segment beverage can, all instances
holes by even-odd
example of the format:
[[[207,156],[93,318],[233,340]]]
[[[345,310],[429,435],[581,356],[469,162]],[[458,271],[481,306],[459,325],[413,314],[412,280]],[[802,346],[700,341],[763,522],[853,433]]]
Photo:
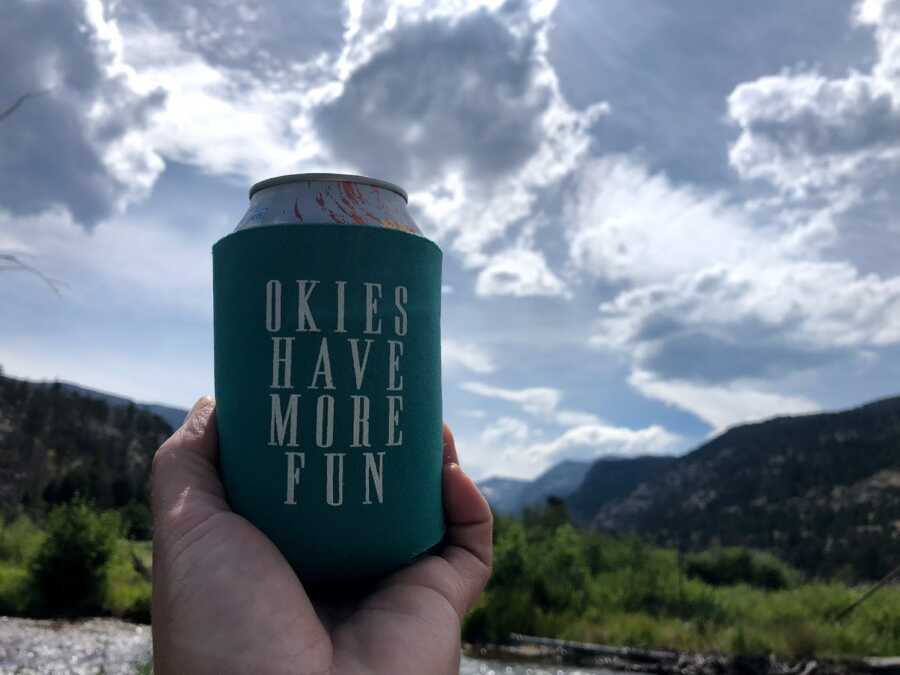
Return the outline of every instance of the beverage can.
[[[303,581],[370,579],[402,567],[436,546],[443,536],[440,353],[441,250],[421,232],[408,211],[406,192],[390,183],[364,177],[335,174],[298,174],[265,180],[251,187],[249,208],[234,230],[213,245],[215,380],[221,473],[230,507],[258,527],[275,543]]]

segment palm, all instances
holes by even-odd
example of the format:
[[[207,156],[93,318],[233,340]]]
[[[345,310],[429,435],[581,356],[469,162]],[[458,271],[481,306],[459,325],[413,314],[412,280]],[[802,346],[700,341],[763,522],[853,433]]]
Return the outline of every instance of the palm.
[[[211,434],[208,418],[192,430],[190,420],[159,452],[154,466],[154,506],[158,531],[154,546],[154,640],[158,672],[421,673],[455,672],[458,659],[460,617],[477,596],[487,578],[490,550],[490,511],[458,467],[448,469],[445,485],[448,519],[454,506],[460,517],[456,525],[452,524],[447,538],[480,536],[481,552],[451,543],[437,556],[430,556],[382,581],[370,592],[350,597],[311,601],[283,556],[259,530],[228,509],[210,454]],[[449,452],[456,458],[451,436]]]

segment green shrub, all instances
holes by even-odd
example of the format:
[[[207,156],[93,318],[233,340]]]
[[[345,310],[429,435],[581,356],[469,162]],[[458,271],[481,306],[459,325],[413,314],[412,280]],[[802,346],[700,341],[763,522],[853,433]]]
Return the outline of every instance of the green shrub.
[[[800,573],[771,554],[738,547],[727,547],[688,555],[685,559],[685,570],[687,575],[714,586],[726,586],[744,583],[756,587],[771,590],[787,589],[796,586],[800,579]]]
[[[31,578],[26,568],[0,563],[0,615],[18,615],[26,612],[32,604],[31,585]]]
[[[536,606],[546,610],[579,613],[585,609],[588,596],[590,573],[584,550],[582,538],[570,525],[564,525],[557,528],[547,540],[540,555],[531,555],[528,573],[531,583],[532,599]]]
[[[104,608],[117,617],[141,623],[150,623],[150,610],[151,588],[150,581],[136,570],[133,559],[138,545],[125,540],[118,540],[113,553],[106,565],[107,574],[104,601]]]
[[[85,615],[99,612],[103,608],[106,590],[107,564],[113,554],[120,531],[120,521],[116,513],[99,513],[81,500],[55,507],[48,516],[46,530],[47,536],[30,565],[31,572],[40,610],[47,612],[73,615]]]
[[[123,532],[128,539],[141,541],[152,539],[152,516],[150,510],[147,505],[141,502],[132,501],[119,509],[120,516],[122,520]]]
[[[760,635],[758,631],[749,630],[742,625],[738,625],[733,634],[729,647],[729,651],[734,654],[742,656],[763,656],[768,654],[771,650],[770,646],[764,636]]]
[[[13,521],[0,525],[0,560],[16,565],[27,565],[40,547],[44,539],[44,534],[26,515],[21,515]]]

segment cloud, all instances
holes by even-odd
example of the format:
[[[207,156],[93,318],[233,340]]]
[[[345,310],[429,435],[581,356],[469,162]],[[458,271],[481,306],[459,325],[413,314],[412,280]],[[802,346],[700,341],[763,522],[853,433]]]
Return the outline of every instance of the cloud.
[[[900,276],[885,280],[873,275],[862,276],[852,266],[837,262],[792,262],[766,268],[751,261],[743,265],[726,268],[715,266],[671,280],[669,284],[646,285],[621,293],[614,299],[601,305],[601,318],[594,339],[595,344],[637,348],[638,359],[653,357],[660,342],[673,341],[673,356],[685,353],[677,344],[686,337],[696,339],[697,359],[714,358],[718,352],[734,361],[735,376],[752,374],[741,370],[741,365],[753,365],[735,354],[729,355],[728,345],[747,346],[761,356],[770,350],[788,350],[783,362],[773,364],[779,368],[789,368],[791,362],[803,368],[802,351],[813,357],[822,350],[881,346],[900,342]],[[766,363],[760,361],[756,373],[765,374]]]
[[[464,390],[481,396],[502,400],[518,404],[525,411],[533,415],[541,417],[547,417],[553,414],[562,398],[562,394],[558,389],[547,387],[537,387],[521,389],[512,389],[488,385],[478,382],[467,382],[460,385]]]
[[[512,389],[494,386],[480,382],[464,382],[461,386],[463,390],[481,396],[514,403],[527,413],[544,424],[552,424],[564,427],[594,427],[613,428],[606,425],[596,414],[580,410],[571,410],[559,407],[563,397],[561,391],[553,387],[528,387],[524,389]]]
[[[562,279],[550,270],[542,253],[538,251],[521,247],[514,247],[489,256],[488,261],[478,274],[476,285],[476,293],[480,296],[561,296],[568,297],[570,293]]]
[[[730,149],[730,163],[744,178],[764,178],[788,195],[803,197],[822,189],[830,190],[842,188],[842,180],[851,178],[859,183],[862,173],[873,179],[888,169],[896,170],[900,164],[900,4],[897,0],[868,1],[858,4],[857,22],[874,29],[878,52],[876,61],[869,72],[852,71],[844,78],[828,78],[814,71],[798,69],[740,84],[729,96],[729,115],[740,130],[740,136]]]
[[[609,109],[602,101],[576,111],[562,96],[554,70],[547,59],[547,34],[555,1],[539,0],[410,3],[398,0],[334,3],[311,14],[282,2],[263,7],[206,0],[190,5],[163,0],[137,5],[107,0],[108,32],[117,37],[122,68],[135,91],[165,91],[165,102],[140,140],[160,156],[201,167],[208,172],[251,180],[279,173],[322,170],[364,173],[399,182],[409,189],[411,208],[424,231],[462,259],[464,266],[482,271],[475,288],[481,295],[568,296],[565,285],[530,239],[535,224],[555,215],[552,191],[577,168],[590,149],[590,129]]]
[[[728,203],[725,194],[705,192],[693,186],[677,186],[663,172],[651,173],[643,163],[629,156],[611,155],[588,162],[580,171],[573,196],[566,204],[564,217],[569,226],[567,230],[570,258],[577,270],[589,276],[610,281],[649,282],[663,281],[713,263],[726,264],[738,263],[750,256],[758,259],[774,255],[773,246],[763,232],[755,230],[748,213]]]
[[[342,49],[344,22],[347,10],[343,3],[335,2],[300,3],[279,1],[265,3],[233,2],[226,0],[197,0],[187,3],[177,0],[150,0],[138,3],[118,0],[105,0],[105,7],[110,18],[129,28],[165,33],[174,37],[183,50],[195,53],[213,68],[228,70],[232,77],[247,76],[255,80],[264,80],[289,88],[293,77],[304,74],[301,66],[323,55],[336,55]]]
[[[481,442],[488,447],[511,447],[525,442],[530,436],[532,432],[527,423],[517,418],[502,416],[485,428],[480,435]]]
[[[449,170],[462,170],[469,179],[492,183],[517,168],[535,152],[540,143],[539,116],[547,106],[548,91],[535,86],[537,65],[532,58],[536,36],[531,31],[518,40],[498,16],[484,10],[451,21],[436,19],[420,23],[402,23],[386,37],[389,43],[350,76],[340,97],[316,109],[314,121],[335,154],[347,159],[366,173],[387,177],[405,184],[432,184]]]
[[[590,129],[609,109],[602,101],[578,111],[563,99],[555,73],[547,60],[547,33],[554,2],[434,2],[407,8],[390,16],[394,3],[367,4],[354,22],[367,25],[366,36],[378,35],[377,43],[353,52],[346,60],[353,65],[335,89],[338,93],[312,112],[315,128],[321,132],[328,152],[348,162],[360,172],[388,177],[409,187],[412,212],[425,231],[461,257],[466,267],[484,270],[477,283],[482,295],[563,295],[565,285],[549,269],[540,250],[521,242],[510,248],[508,239],[518,240],[527,224],[546,219],[543,191],[553,189],[576,169],[590,148]]]
[[[635,430],[626,428],[593,423],[572,427],[551,441],[533,443],[525,450],[530,456],[550,461],[554,463],[564,460],[593,460],[600,456],[630,457],[644,455],[671,454],[682,438],[657,425]]]
[[[502,415],[492,420],[479,431],[474,441],[464,441],[465,445],[478,448],[481,452],[477,469],[480,474],[531,477],[564,460],[592,461],[602,456],[628,457],[651,454],[670,454],[683,442],[682,438],[657,425],[636,429],[609,425],[590,414],[556,410],[559,392],[548,388],[513,390],[467,383],[464,388],[472,392],[517,403],[533,417],[569,426],[563,432],[553,434],[548,441],[546,430],[530,421],[515,417]]]
[[[662,379],[650,372],[639,370],[630,375],[629,383],[644,394],[697,415],[718,432],[736,424],[761,420],[775,416],[816,412],[821,408],[816,402],[802,396],[792,396],[762,389],[765,385],[753,381],[745,382],[738,381],[713,386],[682,380]]]
[[[34,214],[54,206],[66,208],[82,225],[91,226],[130,202],[145,195],[164,165],[161,159],[140,135],[166,100],[162,89],[134,90],[122,69],[97,3],[9,0],[3,9],[14,21],[5,20],[0,27],[0,61],[9,65],[0,84],[0,101],[4,107],[26,92],[45,91],[45,95],[31,99],[0,123],[0,171],[5,178],[0,185],[0,205],[16,216]]]
[[[837,209],[787,209],[730,200],[724,194],[676,184],[663,173],[651,173],[636,159],[616,154],[586,165],[566,214],[570,262],[579,275],[612,284],[611,296],[600,303],[591,343],[623,353],[633,371],[643,375],[632,381],[641,392],[668,401],[661,387],[670,380],[672,391],[708,389],[711,399],[735,402],[732,412],[719,411],[729,406],[718,402],[710,414],[699,393],[680,402],[706,421],[735,423],[744,412],[750,418],[776,412],[782,403],[786,410],[809,409],[811,400],[775,396],[772,386],[792,373],[819,368],[859,351],[900,342],[900,277],[863,273],[849,261],[826,259],[841,241]]]
[[[480,374],[486,374],[496,371],[496,366],[492,357],[483,347],[468,341],[463,341],[448,337],[444,337],[441,341],[441,352],[442,364],[445,371],[450,371],[459,368]]]
[[[168,159],[197,166],[212,174],[240,176],[243,185],[252,180],[309,168],[321,157],[321,148],[302,114],[301,93],[293,89],[285,90],[273,87],[266,81],[246,76],[238,88],[229,70],[211,65],[200,55],[185,48],[173,34],[154,30],[143,25],[126,23],[122,28],[125,55],[134,86],[142,90],[159,89],[166,92],[165,103],[144,134],[145,141]]]

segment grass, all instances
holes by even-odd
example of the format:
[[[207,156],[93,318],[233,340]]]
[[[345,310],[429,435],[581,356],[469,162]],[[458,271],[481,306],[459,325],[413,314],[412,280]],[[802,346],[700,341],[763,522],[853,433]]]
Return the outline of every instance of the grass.
[[[132,560],[133,552],[145,550],[151,542],[132,542],[121,539],[117,544],[117,550],[107,566],[107,585],[104,606],[112,615],[134,621],[144,623],[150,623],[150,609],[151,587],[150,583],[136,568]]]
[[[693,557],[693,577],[679,572],[676,552],[649,545],[634,538],[592,534],[573,530],[568,524],[541,515],[521,523],[499,520],[495,544],[495,574],[476,608],[468,616],[464,628],[465,640],[477,643],[505,641],[511,632],[606,644],[686,651],[755,655],[774,654],[785,658],[900,655],[900,586],[886,587],[839,623],[832,619],[864,591],[838,581],[803,580],[801,574],[774,557],[754,551],[710,551]]]
[[[30,576],[26,568],[12,564],[0,562],[0,614],[7,615],[18,615],[24,613],[31,604],[31,595]]]

